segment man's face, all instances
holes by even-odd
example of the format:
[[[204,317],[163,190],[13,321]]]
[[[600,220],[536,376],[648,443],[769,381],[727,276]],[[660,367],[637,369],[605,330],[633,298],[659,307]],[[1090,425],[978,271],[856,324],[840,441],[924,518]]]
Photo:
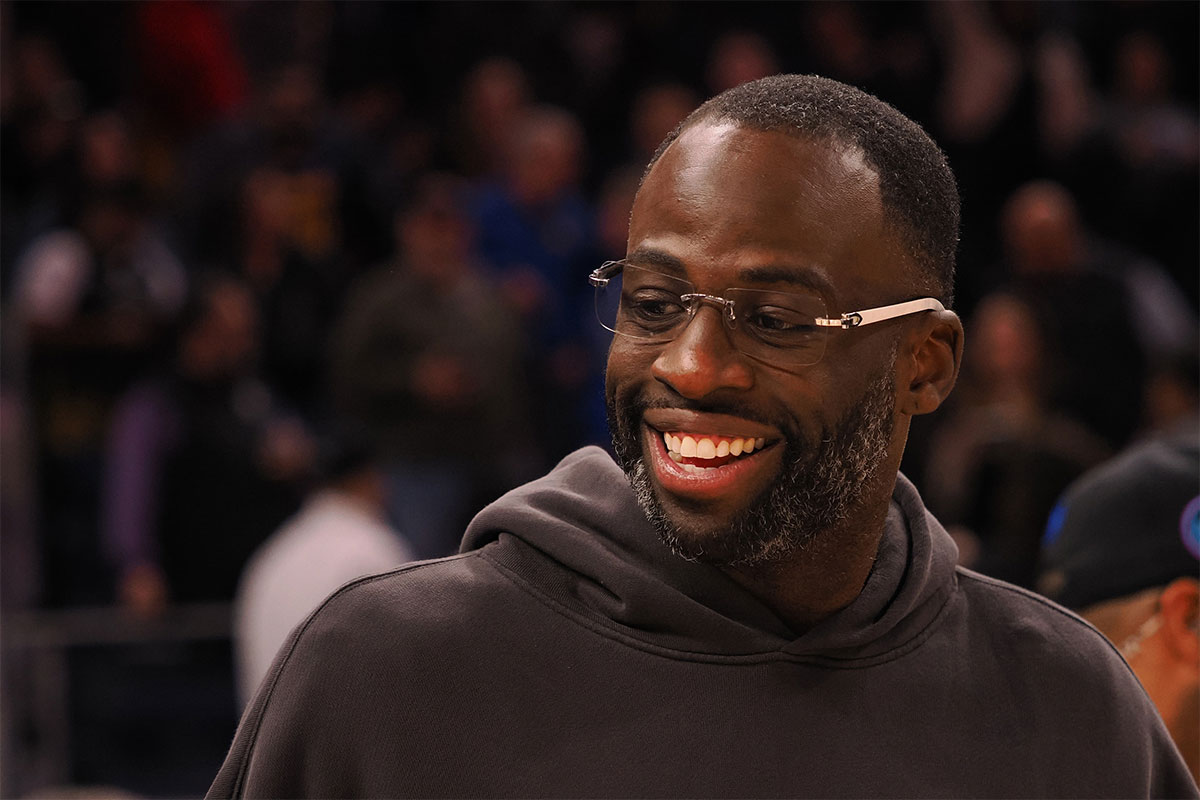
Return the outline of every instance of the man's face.
[[[891,322],[830,334],[823,358],[815,365],[787,370],[747,358],[735,348],[718,308],[705,303],[675,340],[664,344],[616,336],[609,354],[606,395],[615,449],[650,519],[677,553],[719,565],[755,565],[778,560],[849,518],[864,492],[885,478],[899,460],[904,435],[895,431],[895,369],[899,324]],[[731,287],[820,293],[831,316],[910,298],[891,238],[884,230],[877,174],[856,155],[827,144],[722,124],[701,123],[686,130],[655,165],[638,194],[631,219],[627,260],[633,264],[687,279],[700,294],[723,295]]]

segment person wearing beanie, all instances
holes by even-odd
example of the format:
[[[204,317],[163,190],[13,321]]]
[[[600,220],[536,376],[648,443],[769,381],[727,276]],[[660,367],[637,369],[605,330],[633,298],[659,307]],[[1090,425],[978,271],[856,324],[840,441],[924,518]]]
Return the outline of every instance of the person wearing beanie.
[[[1078,612],[1112,641],[1132,668],[1160,713],[1194,777],[1200,779],[1200,507],[1200,438],[1194,428],[1145,442],[1085,474],[1067,490],[1048,521],[1039,589],[1052,599]]]

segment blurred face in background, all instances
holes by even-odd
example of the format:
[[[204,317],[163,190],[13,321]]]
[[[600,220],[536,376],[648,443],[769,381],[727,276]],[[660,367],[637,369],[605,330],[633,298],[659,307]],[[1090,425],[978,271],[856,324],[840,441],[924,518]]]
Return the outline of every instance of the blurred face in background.
[[[433,178],[426,182],[416,203],[397,217],[397,238],[402,260],[411,273],[429,284],[450,289],[469,270],[474,232],[461,207],[460,195],[454,182],[443,178]]]
[[[542,109],[533,112],[520,124],[516,126],[509,150],[508,172],[512,189],[522,205],[534,208],[554,201],[564,193],[574,188],[579,178],[583,153],[583,134],[578,122],[569,113],[556,109]]]
[[[253,297],[247,288],[237,281],[221,281],[205,290],[204,307],[183,333],[180,346],[180,367],[185,377],[198,382],[218,382],[242,376],[252,365],[258,348],[258,315]]]
[[[1005,249],[1017,272],[1027,274],[1072,272],[1078,267],[1084,246],[1083,233],[1074,200],[1062,186],[1048,182],[1038,182],[1025,185],[1011,196],[1003,211],[1002,228]]]

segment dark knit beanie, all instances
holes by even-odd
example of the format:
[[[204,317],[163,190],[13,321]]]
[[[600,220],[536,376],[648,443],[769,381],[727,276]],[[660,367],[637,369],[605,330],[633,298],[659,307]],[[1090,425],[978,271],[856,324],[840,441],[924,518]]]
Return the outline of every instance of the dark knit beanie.
[[[1187,434],[1161,438],[1137,445],[1084,475],[1069,487],[1050,516],[1045,535],[1038,587],[1048,597],[1068,607],[1079,610],[1103,601],[1128,596],[1144,589],[1164,585],[1181,576],[1200,576],[1200,447],[1194,429]]]

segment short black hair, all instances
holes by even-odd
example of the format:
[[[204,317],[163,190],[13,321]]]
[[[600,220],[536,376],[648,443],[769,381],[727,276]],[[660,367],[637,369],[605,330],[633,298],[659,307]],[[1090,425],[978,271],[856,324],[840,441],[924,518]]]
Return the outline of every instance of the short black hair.
[[[816,75],[776,75],[739,85],[711,98],[686,117],[658,148],[643,174],[643,180],[668,147],[685,129],[702,122],[727,121],[756,130],[781,132],[794,136],[826,140],[859,149],[868,163],[877,171],[887,223],[896,233],[921,273],[927,291],[949,306],[953,299],[955,262],[959,234],[960,202],[956,181],[943,152],[922,127],[885,102],[849,85]]]

